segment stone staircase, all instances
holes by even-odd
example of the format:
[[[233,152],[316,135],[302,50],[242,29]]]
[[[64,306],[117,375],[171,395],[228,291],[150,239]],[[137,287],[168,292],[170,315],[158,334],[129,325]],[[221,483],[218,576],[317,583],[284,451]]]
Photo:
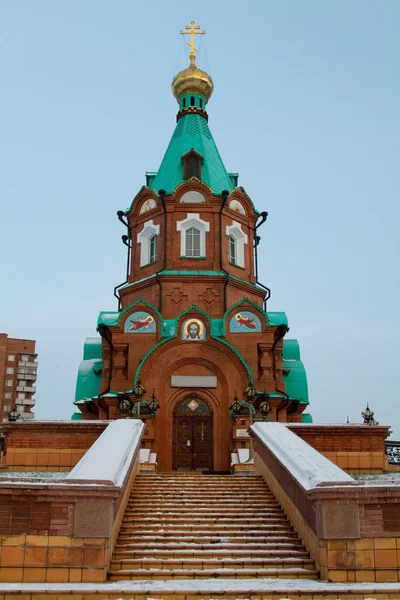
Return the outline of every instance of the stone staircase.
[[[237,477],[173,472],[155,474],[138,476],[134,483],[110,566],[109,577],[110,581],[134,580],[209,579],[222,578],[245,579],[264,578],[317,579],[318,575],[313,561],[269,489],[260,476]]]

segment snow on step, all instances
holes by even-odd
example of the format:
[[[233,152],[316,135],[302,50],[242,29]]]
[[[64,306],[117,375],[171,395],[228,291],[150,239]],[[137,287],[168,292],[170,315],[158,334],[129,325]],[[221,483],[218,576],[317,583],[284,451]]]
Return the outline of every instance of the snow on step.
[[[230,476],[210,476],[198,474],[167,473],[163,474],[139,476],[134,483],[112,559],[109,579],[113,581],[145,579],[149,580],[237,578],[283,578],[316,579],[318,575],[313,561],[276,500],[262,478],[251,476],[241,479]]]

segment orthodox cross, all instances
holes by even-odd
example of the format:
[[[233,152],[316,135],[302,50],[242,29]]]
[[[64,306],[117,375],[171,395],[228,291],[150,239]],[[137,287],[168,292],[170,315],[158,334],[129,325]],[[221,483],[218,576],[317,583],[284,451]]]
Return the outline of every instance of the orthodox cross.
[[[201,30],[199,25],[196,25],[194,21],[191,21],[190,25],[185,25],[185,30],[181,30],[179,34],[186,35],[190,35],[191,39],[187,43],[191,49],[190,56],[192,63],[197,55],[195,53],[199,50],[195,45],[195,35],[203,35],[206,33],[205,30]]]

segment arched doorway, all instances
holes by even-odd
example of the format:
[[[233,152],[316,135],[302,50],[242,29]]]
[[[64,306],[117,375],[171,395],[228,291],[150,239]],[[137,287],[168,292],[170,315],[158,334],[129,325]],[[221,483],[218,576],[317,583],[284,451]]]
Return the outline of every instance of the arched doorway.
[[[212,413],[206,401],[197,396],[193,395],[185,398],[177,404],[174,411],[173,452],[173,470],[212,470],[213,450],[213,441],[212,426],[213,424]]]

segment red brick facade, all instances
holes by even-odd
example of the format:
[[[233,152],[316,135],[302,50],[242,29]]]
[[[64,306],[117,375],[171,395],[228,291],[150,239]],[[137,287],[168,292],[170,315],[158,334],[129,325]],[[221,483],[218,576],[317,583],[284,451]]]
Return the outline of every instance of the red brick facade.
[[[246,194],[240,187],[229,194],[213,195],[207,186],[193,179],[177,187],[173,195],[156,194],[150,188],[144,188],[135,199],[128,216],[131,245],[130,269],[127,284],[119,289],[122,311],[118,320],[101,331],[103,339],[103,368],[100,398],[79,406],[85,419],[113,419],[122,417],[117,398],[108,393],[130,390],[139,377],[149,395],[154,391],[160,405],[155,419],[147,419],[146,444],[157,453],[159,468],[170,469],[174,464],[174,412],[181,401],[191,396],[205,400],[212,418],[212,455],[209,469],[228,470],[230,466],[230,453],[243,445],[236,440],[235,423],[228,410],[236,394],[241,400],[250,380],[259,391],[272,394],[270,420],[299,421],[306,405],[286,400],[282,368],[283,337],[287,329],[269,323],[263,308],[266,291],[256,283],[254,253],[256,225],[260,218]],[[205,227],[205,244],[199,257],[182,256],[183,233],[179,229],[184,221],[193,218]],[[141,238],[147,225],[157,232],[157,256],[154,262],[143,265]],[[214,377],[217,384],[206,387],[179,387],[172,384],[172,377]],[[143,310],[153,325],[133,333],[127,328],[131,315]],[[203,340],[189,340],[185,338],[184,325],[190,319],[196,319],[204,327]],[[229,228],[234,228],[242,240],[242,255],[237,245],[237,264],[233,264],[228,255]],[[254,323],[245,321],[240,332],[231,330],[231,319],[239,319],[244,311],[252,316]],[[180,203],[182,196],[188,191],[203,194],[203,201],[198,203]],[[233,200],[240,203],[235,211],[231,205]],[[143,212],[145,204],[150,202],[153,207]]]

